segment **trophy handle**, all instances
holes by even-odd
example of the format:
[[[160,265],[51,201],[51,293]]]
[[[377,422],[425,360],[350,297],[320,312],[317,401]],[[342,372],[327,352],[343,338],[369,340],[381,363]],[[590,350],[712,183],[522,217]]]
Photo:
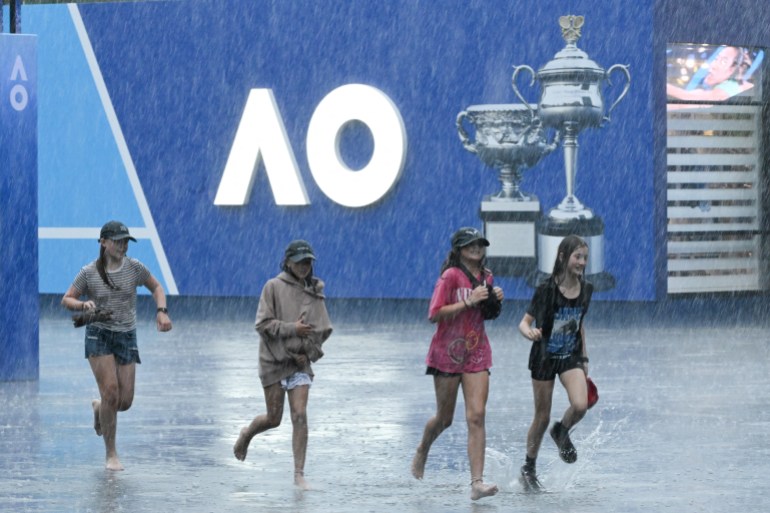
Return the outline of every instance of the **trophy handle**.
[[[536,112],[531,106],[529,102],[524,98],[517,86],[516,81],[517,76],[521,70],[525,70],[529,71],[532,77],[529,85],[532,86],[535,84],[536,76],[534,69],[527,65],[521,65],[517,66],[514,66],[514,70],[511,81],[513,90],[518,99],[529,109],[533,117],[536,117]]]
[[[615,107],[626,95],[630,86],[631,77],[628,69],[629,65],[615,64],[608,69],[605,75],[609,84],[612,85],[612,82],[610,76],[615,69],[622,70],[626,78],[625,86],[620,95],[611,105],[603,119],[603,122],[611,122],[610,114]]]
[[[467,111],[463,111],[458,114],[456,121],[456,125],[460,139],[463,145],[466,150],[472,153],[477,153],[477,150],[475,146],[470,140],[468,134],[465,129],[463,125],[463,121],[468,115]]]

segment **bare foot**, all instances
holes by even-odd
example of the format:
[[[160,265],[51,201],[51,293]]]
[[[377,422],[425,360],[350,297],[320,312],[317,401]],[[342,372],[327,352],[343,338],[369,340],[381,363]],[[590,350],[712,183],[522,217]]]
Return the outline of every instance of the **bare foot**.
[[[99,409],[100,411],[100,400],[96,399],[92,401],[92,406],[94,417],[94,429],[97,436],[102,436],[102,432],[100,422]]]
[[[427,454],[423,452],[418,448],[412,461],[411,468],[411,472],[414,477],[419,480],[423,479],[425,466],[427,458]]]
[[[105,468],[112,471],[123,471],[124,469],[123,465],[120,462],[116,454],[115,455],[107,458]]]
[[[498,491],[497,485],[493,484],[485,484],[480,480],[474,480],[472,484],[471,499],[475,501],[480,499],[484,497],[491,496],[495,495]]]
[[[303,471],[295,471],[294,476],[294,482],[295,486],[299,488],[300,490],[305,491],[312,489],[306,480],[305,480]]]
[[[238,460],[243,461],[246,459],[248,447],[251,440],[247,436],[247,429],[245,426],[240,432],[240,434],[233,448],[234,455]]]

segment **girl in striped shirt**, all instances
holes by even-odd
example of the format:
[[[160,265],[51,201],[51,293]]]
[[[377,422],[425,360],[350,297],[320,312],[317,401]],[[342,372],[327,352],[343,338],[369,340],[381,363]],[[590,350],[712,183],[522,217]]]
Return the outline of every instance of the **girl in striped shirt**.
[[[166,297],[163,287],[142,263],[126,255],[129,240],[136,241],[122,222],[110,221],[102,227],[99,238],[100,252],[99,258],[83,267],[77,275],[62,299],[62,305],[69,310],[75,311],[109,313],[109,315],[93,315],[94,320],[87,325],[85,337],[85,356],[88,360],[99,388],[100,398],[92,401],[95,434],[103,437],[106,450],[106,469],[116,471],[124,469],[118,457],[115,443],[118,411],[127,411],[133,402],[136,364],[141,363],[136,340],[136,288],[142,284],[151,292],[157,306],[156,323],[158,331],[167,332],[173,327],[166,307]]]

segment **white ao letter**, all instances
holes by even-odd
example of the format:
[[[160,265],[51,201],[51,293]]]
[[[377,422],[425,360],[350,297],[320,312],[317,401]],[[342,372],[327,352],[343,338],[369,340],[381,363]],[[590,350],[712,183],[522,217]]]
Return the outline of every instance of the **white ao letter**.
[[[349,207],[363,207],[378,201],[391,189],[401,174],[405,160],[407,143],[405,127],[397,107],[383,92],[373,87],[361,84],[348,84],[333,90],[318,105],[309,124],[307,139],[307,156],[311,172],[320,189],[334,202]],[[370,162],[360,171],[352,171],[343,161],[339,152],[339,135],[345,124],[354,120],[362,122],[370,129],[374,142],[374,149]]]
[[[20,112],[26,108],[28,103],[28,93],[25,87],[21,85],[17,84],[11,89],[10,96],[10,100],[12,108],[17,111]]]
[[[15,81],[15,80],[28,81],[26,72],[21,55],[17,55],[11,74],[10,80]]]
[[[214,202],[215,205],[231,206],[247,204],[261,157],[277,205],[309,205],[309,200],[274,97],[270,89],[252,89],[246,103]]]

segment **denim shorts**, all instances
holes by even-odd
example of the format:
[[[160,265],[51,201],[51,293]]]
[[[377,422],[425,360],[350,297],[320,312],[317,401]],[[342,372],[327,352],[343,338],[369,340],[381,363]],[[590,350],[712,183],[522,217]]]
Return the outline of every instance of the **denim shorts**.
[[[305,385],[309,387],[312,385],[312,380],[310,376],[306,373],[302,372],[295,372],[286,378],[282,379],[280,383],[283,390],[292,390],[297,387]]]
[[[132,363],[141,363],[138,350],[136,334],[136,329],[126,332],[120,332],[98,327],[94,325],[87,325],[85,336],[85,357],[97,356],[114,355],[116,362],[121,365],[126,365]]]

